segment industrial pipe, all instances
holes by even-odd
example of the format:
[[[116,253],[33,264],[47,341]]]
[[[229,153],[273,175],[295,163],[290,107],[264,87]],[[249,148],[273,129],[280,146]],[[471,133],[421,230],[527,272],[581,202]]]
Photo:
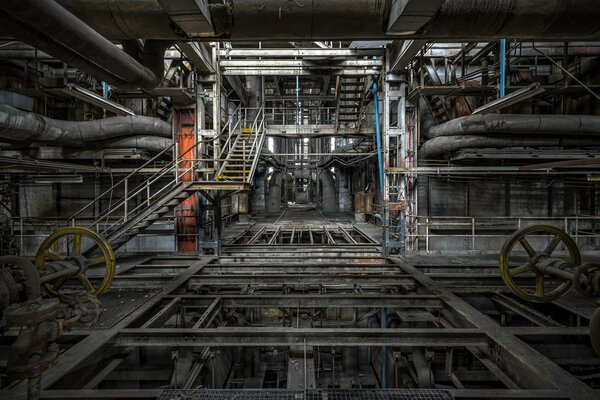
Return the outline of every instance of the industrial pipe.
[[[279,40],[303,40],[388,39],[399,37],[387,32],[387,27],[396,21],[390,21],[391,0],[323,0],[319,1],[243,0],[229,0],[220,4],[214,2],[209,5],[215,31],[213,38],[228,38],[238,41]],[[420,29],[413,33],[408,32],[401,38],[428,39],[478,40],[507,38],[554,39],[598,39],[600,35],[600,2],[596,0],[565,1],[561,0],[445,0],[436,14]],[[145,38],[150,39],[181,39],[167,13],[156,0],[57,0],[65,7],[107,38],[113,40]],[[402,32],[401,20],[395,30]]]
[[[332,212],[336,212],[340,211],[338,203],[337,198],[336,184],[334,179],[333,174],[330,170],[321,170],[320,177],[322,188],[322,207],[323,211],[327,213]]]
[[[104,119],[88,121],[65,121],[53,119],[36,114],[19,110],[4,104],[0,104],[0,140],[15,143],[30,142],[34,141],[71,147],[88,147],[92,146],[91,142],[110,141],[106,147],[120,147],[125,144],[143,144],[144,148],[155,150],[162,146],[159,151],[171,144],[171,125],[159,119],[142,116],[112,117]]]
[[[145,47],[148,47],[148,61],[144,60],[145,64],[149,64],[153,69],[141,64],[94,30],[53,0],[3,0],[0,4],[0,29],[5,35],[13,37],[39,49],[110,84],[135,87],[150,88],[156,87],[162,80],[164,66],[162,62],[165,46],[164,42],[155,43],[147,40]],[[160,65],[156,62],[158,53],[160,57]],[[134,6],[128,8],[135,10]],[[159,54],[162,47],[163,53]]]
[[[12,256],[0,256],[0,265],[14,265],[23,272],[25,278],[24,283],[27,295],[27,301],[33,301],[38,299],[41,297],[40,284],[40,277],[37,268],[28,260],[22,257]]]
[[[90,144],[90,147],[94,147],[106,149],[117,148],[133,148],[141,150],[145,150],[154,153],[159,153],[168,147],[172,144],[172,140],[167,138],[154,136],[134,136],[132,137],[125,137],[103,142],[97,142]]]
[[[487,114],[485,115],[474,115],[457,118],[437,126],[433,126],[424,132],[426,137],[433,138],[444,136],[474,135],[494,133],[513,134],[565,135],[569,136],[578,135],[586,135],[600,136],[600,116],[582,115],[532,115],[510,114]]]
[[[466,148],[497,148],[520,147],[600,147],[600,138],[572,137],[565,138],[558,136],[512,136],[500,135],[478,136],[472,135],[470,136],[444,136],[436,137],[424,143],[419,152],[420,157],[424,159],[429,159],[439,155],[448,154]]]

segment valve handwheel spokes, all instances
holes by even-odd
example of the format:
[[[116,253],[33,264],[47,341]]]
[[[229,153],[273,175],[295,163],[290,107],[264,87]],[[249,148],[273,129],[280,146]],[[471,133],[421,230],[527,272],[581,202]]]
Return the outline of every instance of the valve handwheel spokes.
[[[537,268],[546,261],[554,258],[553,254],[562,242],[568,252],[570,263],[578,267],[581,263],[581,256],[576,244],[570,236],[556,227],[543,225],[537,225],[518,230],[508,238],[501,250],[500,259],[500,273],[505,284],[519,297],[525,300],[539,302],[547,302],[558,298],[567,292],[572,287],[572,280],[549,275],[545,273],[543,268]],[[510,260],[511,255],[520,246],[526,253],[528,257],[527,261],[517,266],[511,265]],[[550,239],[543,249],[535,249],[533,237],[537,238],[546,236]],[[526,286],[521,282],[527,277],[531,278],[531,286]]]
[[[108,290],[114,277],[116,269],[115,257],[111,247],[106,240],[91,229],[79,227],[63,228],[54,233],[43,241],[36,255],[35,262],[36,267],[41,270],[49,263],[54,263],[58,269],[63,265],[74,266],[74,273],[68,276],[63,276],[44,285],[48,293],[58,298],[64,303],[75,304],[86,294],[97,296],[102,294]],[[63,285],[70,278],[76,278],[84,290],[79,294],[68,293],[61,289]],[[83,248],[84,244],[89,244],[88,248],[97,248],[92,259],[86,255]],[[102,275],[91,276],[87,274],[89,270],[96,272],[103,270]],[[100,280],[97,284],[91,283]]]

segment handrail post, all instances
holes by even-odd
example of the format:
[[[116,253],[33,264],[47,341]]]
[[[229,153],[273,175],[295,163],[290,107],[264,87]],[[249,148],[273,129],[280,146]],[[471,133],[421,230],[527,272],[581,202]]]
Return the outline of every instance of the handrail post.
[[[124,200],[124,221],[127,221],[128,213],[128,180],[127,178],[124,182],[124,189],[125,193]]]
[[[176,142],[175,145],[174,167],[175,169],[175,182],[178,183],[179,183],[179,167],[178,148],[178,142]]]
[[[475,218],[472,218],[472,250],[474,253],[475,249]]]

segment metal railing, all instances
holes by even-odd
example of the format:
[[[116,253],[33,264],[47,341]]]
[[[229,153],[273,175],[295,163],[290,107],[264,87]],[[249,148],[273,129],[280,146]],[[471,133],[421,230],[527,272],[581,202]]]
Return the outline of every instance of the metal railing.
[[[495,217],[425,216],[407,216],[405,237],[407,245],[407,251],[433,253],[442,251],[447,252],[450,246],[456,252],[497,253],[508,236],[517,230],[527,226],[544,224],[558,227],[569,234],[582,251],[600,250],[600,216],[577,215],[568,217],[537,217],[533,216],[521,217]],[[391,234],[395,237],[400,237],[399,233],[392,228]]]
[[[231,145],[231,137],[229,137],[219,155],[218,159],[223,161],[217,173],[217,177],[221,176],[227,167],[227,163],[231,156],[231,150],[235,149],[241,144],[243,151],[242,159],[243,161],[243,179],[244,183],[251,183],[252,178],[257,167],[259,159],[259,154],[264,144],[266,120],[265,119],[265,106],[259,108],[251,109],[246,108],[241,110],[244,116],[238,120],[237,126],[242,125],[246,126],[255,137],[250,149],[246,150],[245,138],[240,131]],[[256,110],[256,116],[249,128],[246,119],[249,112]],[[250,170],[246,175],[246,161],[251,161]],[[225,155],[225,148],[229,143],[229,150]]]
[[[269,107],[265,109],[265,117],[267,125],[283,126],[300,125],[317,125],[336,125],[336,107],[301,107],[300,109],[283,107]]]
[[[162,151],[120,181],[116,183],[77,212],[68,218],[67,225],[75,226],[76,220],[88,210],[93,209],[98,205],[99,209],[102,202],[108,201],[109,207],[96,216],[93,223],[88,227],[94,229],[101,234],[106,234],[120,225],[125,223],[137,215],[140,211],[149,206],[162,194],[175,187],[186,174],[191,174],[194,181],[197,162],[194,157],[188,158],[184,157],[197,148],[199,144],[195,145],[179,156],[178,151],[178,144],[175,143]],[[133,188],[130,188],[130,183],[135,181],[138,174],[143,168],[167,154],[171,150],[173,150],[173,159],[155,173]],[[113,201],[114,192],[123,191],[123,197]],[[130,203],[133,199],[138,203],[130,209]]]

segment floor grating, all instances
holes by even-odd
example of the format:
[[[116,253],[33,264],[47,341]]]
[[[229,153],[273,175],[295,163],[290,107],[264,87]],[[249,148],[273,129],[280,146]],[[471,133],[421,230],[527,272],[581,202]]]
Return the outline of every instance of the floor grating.
[[[112,327],[145,303],[158,293],[159,289],[142,289],[128,288],[126,289],[111,289],[100,297],[101,306],[102,312],[98,320],[92,323],[78,322],[73,328],[80,329],[108,329]]]
[[[208,390],[165,390],[157,400],[452,400],[453,396],[448,391],[428,389],[392,389],[388,390],[372,389],[318,389],[301,391],[293,390]]]

